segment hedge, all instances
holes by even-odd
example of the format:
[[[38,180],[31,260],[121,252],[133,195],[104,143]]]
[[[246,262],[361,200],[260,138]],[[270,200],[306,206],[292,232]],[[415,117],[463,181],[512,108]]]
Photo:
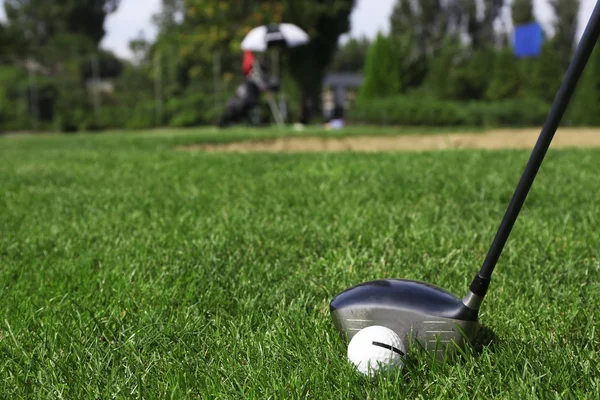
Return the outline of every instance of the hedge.
[[[537,99],[515,99],[493,102],[478,101],[460,102],[445,100],[422,96],[394,96],[389,97],[357,102],[348,115],[350,121],[356,123],[379,124],[413,126],[469,126],[478,127],[507,126],[511,127],[539,125],[543,124],[551,106]]]

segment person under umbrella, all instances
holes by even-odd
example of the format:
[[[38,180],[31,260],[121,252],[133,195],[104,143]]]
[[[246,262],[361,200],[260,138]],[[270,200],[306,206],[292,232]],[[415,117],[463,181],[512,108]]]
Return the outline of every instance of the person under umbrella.
[[[246,77],[246,82],[239,87],[234,97],[228,103],[225,111],[219,121],[219,126],[225,126],[248,118],[250,112],[256,104],[261,93],[265,93],[273,116],[278,126],[284,126],[284,121],[281,111],[276,104],[272,92],[278,90],[280,86],[279,82],[267,83],[265,67],[254,57],[254,52],[265,52],[270,49],[281,48],[291,48],[306,44],[309,40],[308,34],[296,25],[284,23],[259,26],[249,31],[241,43],[241,47],[244,52],[242,67],[243,72]]]

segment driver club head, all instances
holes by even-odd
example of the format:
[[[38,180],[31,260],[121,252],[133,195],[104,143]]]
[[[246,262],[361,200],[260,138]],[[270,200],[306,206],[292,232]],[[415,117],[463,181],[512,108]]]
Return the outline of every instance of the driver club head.
[[[361,330],[372,325],[380,325],[393,330],[398,334],[406,346],[413,344],[415,340],[427,351],[435,354],[438,359],[444,359],[447,355],[455,352],[456,348],[452,343],[462,348],[473,339],[478,327],[478,311],[468,307],[456,296],[438,287],[422,282],[411,280],[385,279],[362,283],[346,290],[335,297],[330,304],[330,311],[335,326],[342,336],[349,341]]]

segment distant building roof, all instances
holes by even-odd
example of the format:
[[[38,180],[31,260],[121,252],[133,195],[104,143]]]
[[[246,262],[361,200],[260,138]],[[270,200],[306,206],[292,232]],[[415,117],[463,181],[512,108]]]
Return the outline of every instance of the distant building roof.
[[[362,74],[358,73],[331,72],[326,75],[322,83],[326,86],[335,86],[354,87],[358,87],[362,85],[363,79]]]

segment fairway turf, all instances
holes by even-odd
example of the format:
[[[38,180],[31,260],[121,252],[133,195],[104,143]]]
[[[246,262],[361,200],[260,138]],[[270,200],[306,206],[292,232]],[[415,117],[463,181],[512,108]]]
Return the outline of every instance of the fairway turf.
[[[599,339],[600,269],[600,150],[550,150],[498,265],[479,319],[498,336],[494,342],[452,364],[439,365],[426,358],[411,359],[407,368],[390,379],[361,377],[346,361],[346,348],[329,319],[328,302],[340,291],[366,280],[391,277],[429,281],[462,296],[483,261],[530,151],[459,151],[370,154],[211,154],[174,152],[172,145],[203,140],[197,136],[110,134],[103,135],[0,137],[0,399],[91,399],[134,398],[278,399],[517,398],[600,398]]]

